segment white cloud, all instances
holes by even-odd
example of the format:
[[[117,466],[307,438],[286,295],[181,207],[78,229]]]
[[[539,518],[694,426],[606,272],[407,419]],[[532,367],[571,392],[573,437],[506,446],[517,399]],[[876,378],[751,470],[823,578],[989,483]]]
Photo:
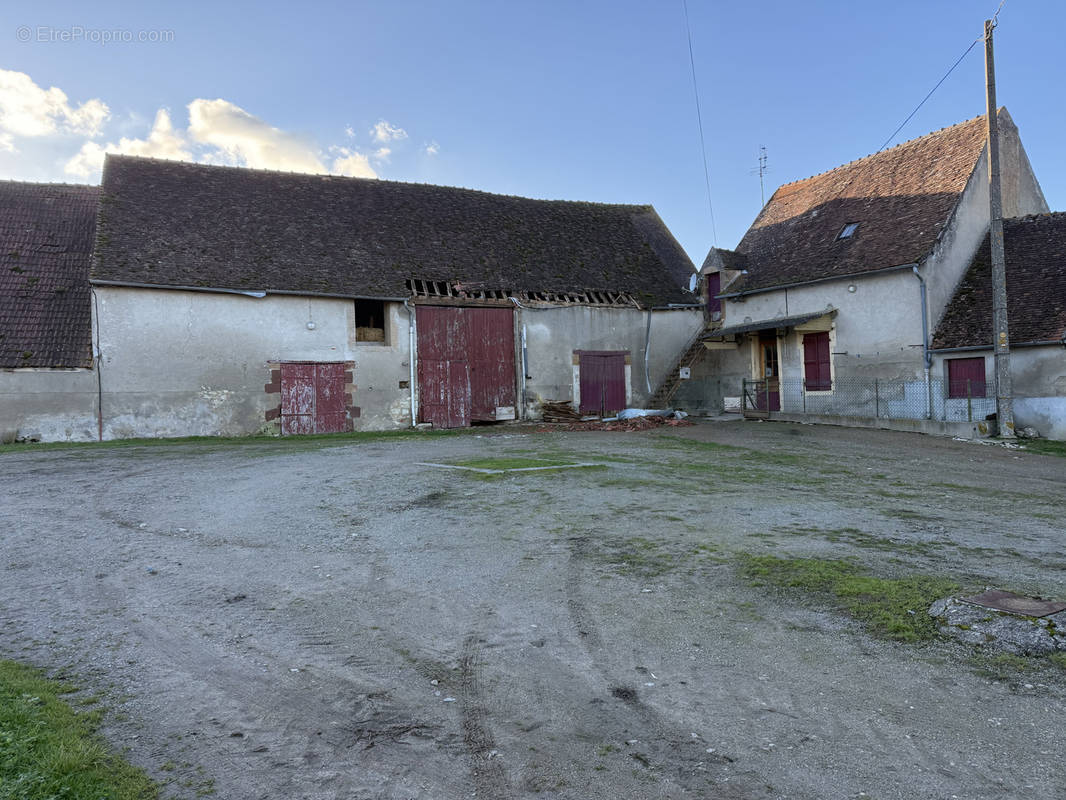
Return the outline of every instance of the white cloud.
[[[176,127],[168,110],[159,108],[146,135],[147,119],[134,110],[114,120],[106,103],[95,98],[74,106],[60,88],[41,88],[25,73],[0,69],[0,170],[8,176],[27,175],[36,180],[62,178],[54,172],[43,174],[47,164],[61,165],[62,175],[97,181],[106,152],[169,159],[311,173],[329,173],[370,178],[378,177],[372,164],[388,163],[392,147],[379,146],[369,154],[350,146],[324,146],[310,138],[274,126],[227,100],[197,98],[188,104],[188,127]],[[382,120],[373,130],[387,141],[407,138],[406,132]],[[350,124],[344,128],[347,139],[356,139],[356,131]],[[79,145],[72,146],[70,136],[81,135]],[[19,154],[19,145],[27,151]]]
[[[47,89],[40,88],[26,73],[0,69],[0,150],[16,151],[14,141],[17,136],[26,138],[47,136],[58,133],[75,133],[93,136],[98,135],[103,124],[110,116],[109,108],[101,99],[91,99],[76,107],[70,104],[66,94],[55,86]]]
[[[374,178],[378,177],[365,155],[347,148],[333,148],[337,155],[332,164],[331,173],[352,177]]]
[[[194,141],[217,148],[229,163],[249,167],[312,173],[324,173],[328,170],[320,157],[318,148],[298,135],[281,130],[228,101],[221,99],[210,100],[195,99],[188,106],[190,122],[187,135]]]
[[[174,130],[169,113],[166,109],[160,109],[157,113],[149,135],[146,139],[139,139],[123,137],[116,143],[112,142],[102,146],[92,141],[85,142],[78,153],[65,164],[64,171],[69,174],[86,177],[100,170],[107,152],[167,159],[193,161],[194,157],[188,148],[188,144],[180,132]]]
[[[425,144],[424,150],[425,154],[430,156],[434,156],[438,154],[440,150],[439,144],[435,141],[432,141],[426,145]]]
[[[375,141],[383,143],[409,138],[407,132],[402,128],[395,126],[384,120],[380,120],[370,131]]]

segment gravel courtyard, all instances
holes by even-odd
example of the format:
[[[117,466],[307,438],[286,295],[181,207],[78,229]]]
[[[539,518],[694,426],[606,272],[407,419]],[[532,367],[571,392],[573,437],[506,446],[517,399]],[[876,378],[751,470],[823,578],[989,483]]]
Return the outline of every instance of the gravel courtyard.
[[[1045,659],[999,661],[973,647],[943,639],[908,644],[877,636],[822,595],[755,584],[739,567],[749,555],[851,559],[873,575],[941,575],[977,592],[988,586],[1066,600],[1066,459],[911,434],[737,421],[638,433],[542,432],[521,425],[447,435],[0,450],[0,655],[61,673],[104,700],[107,738],[162,783],[167,798],[583,798],[1065,798],[1066,670]],[[497,472],[540,464],[596,466]]]

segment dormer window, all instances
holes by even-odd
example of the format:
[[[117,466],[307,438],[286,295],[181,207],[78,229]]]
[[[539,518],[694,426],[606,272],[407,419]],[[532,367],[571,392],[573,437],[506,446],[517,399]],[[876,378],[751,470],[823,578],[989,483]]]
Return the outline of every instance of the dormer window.
[[[852,222],[844,225],[837,238],[839,240],[847,239],[853,237],[859,225],[859,222]]]

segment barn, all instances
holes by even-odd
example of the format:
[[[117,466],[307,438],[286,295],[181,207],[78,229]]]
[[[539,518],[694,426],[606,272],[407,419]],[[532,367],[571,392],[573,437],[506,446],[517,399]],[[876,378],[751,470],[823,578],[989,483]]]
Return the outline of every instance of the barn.
[[[60,414],[19,412],[3,422],[9,436],[44,440],[384,430],[422,424],[446,428],[537,418],[543,401],[568,401],[587,413],[606,414],[647,400],[703,326],[699,300],[686,290],[695,268],[652,207],[538,200],[432,185],[257,170],[108,155],[98,193],[95,242],[82,270],[87,274],[81,345],[92,358],[77,367],[92,390],[51,404]],[[18,396],[26,377],[8,369],[0,396]]]

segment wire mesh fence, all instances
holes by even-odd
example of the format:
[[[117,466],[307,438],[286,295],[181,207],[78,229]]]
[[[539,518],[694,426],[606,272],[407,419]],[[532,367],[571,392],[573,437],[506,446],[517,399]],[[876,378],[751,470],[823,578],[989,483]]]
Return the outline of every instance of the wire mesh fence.
[[[775,413],[892,419],[925,419],[968,422],[984,420],[995,412],[995,399],[986,383],[970,380],[949,382],[940,378],[913,380],[890,380],[849,377],[835,379],[827,385],[811,385],[804,379],[743,380],[742,408],[745,414],[756,416],[769,416]]]

